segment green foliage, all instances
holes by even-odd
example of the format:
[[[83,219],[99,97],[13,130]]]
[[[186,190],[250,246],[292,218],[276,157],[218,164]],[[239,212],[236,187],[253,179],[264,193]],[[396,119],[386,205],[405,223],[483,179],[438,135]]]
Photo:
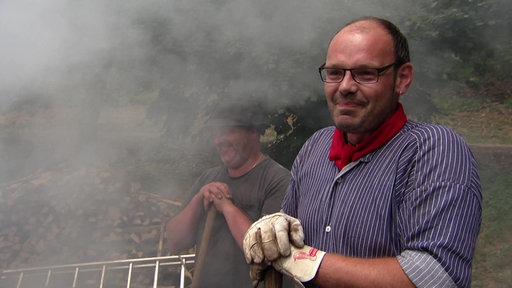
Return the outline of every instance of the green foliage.
[[[511,12],[510,4],[505,1],[496,0],[484,1],[469,1],[465,0],[449,1],[423,1],[423,13],[411,19],[409,24],[410,32],[419,45],[413,45],[419,55],[415,58],[437,59],[433,61],[425,61],[426,72],[432,80],[442,84],[445,80],[454,81],[465,84],[474,89],[483,89],[488,88],[489,80],[510,81],[512,77],[510,56],[512,52],[510,45],[510,29],[512,22],[506,11]]]

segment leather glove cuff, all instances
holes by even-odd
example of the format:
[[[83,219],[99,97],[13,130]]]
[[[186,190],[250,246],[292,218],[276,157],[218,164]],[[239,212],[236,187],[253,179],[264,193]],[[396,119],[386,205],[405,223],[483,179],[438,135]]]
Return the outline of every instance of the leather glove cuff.
[[[302,248],[298,248],[292,245],[291,248],[292,250],[290,256],[281,258],[271,263],[275,269],[299,282],[307,282],[311,280],[315,277],[321,263],[326,252],[317,249],[306,245]]]

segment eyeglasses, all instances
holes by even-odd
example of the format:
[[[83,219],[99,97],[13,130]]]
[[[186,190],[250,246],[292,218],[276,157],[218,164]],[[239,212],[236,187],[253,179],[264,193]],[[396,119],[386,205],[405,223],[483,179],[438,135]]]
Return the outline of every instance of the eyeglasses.
[[[340,83],[344,78],[346,71],[350,71],[351,75],[355,82],[362,84],[369,84],[378,82],[379,76],[385,72],[390,68],[396,64],[396,62],[380,68],[354,68],[350,69],[336,68],[328,68],[324,67],[325,63],[317,69],[323,82],[328,83]]]

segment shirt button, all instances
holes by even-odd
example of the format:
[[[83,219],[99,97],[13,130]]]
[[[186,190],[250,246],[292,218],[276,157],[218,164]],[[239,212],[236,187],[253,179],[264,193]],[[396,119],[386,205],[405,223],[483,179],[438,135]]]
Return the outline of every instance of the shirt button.
[[[330,226],[326,226],[325,231],[326,232],[330,232],[331,231],[331,227]]]

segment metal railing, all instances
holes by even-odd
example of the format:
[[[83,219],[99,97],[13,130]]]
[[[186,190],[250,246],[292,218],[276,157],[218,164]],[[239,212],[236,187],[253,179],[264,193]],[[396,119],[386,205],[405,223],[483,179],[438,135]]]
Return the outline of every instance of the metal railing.
[[[58,288],[63,287],[96,287],[103,288],[124,287],[128,288],[143,287],[177,287],[175,282],[179,282],[179,288],[184,288],[186,286],[189,265],[191,268],[195,260],[195,254],[186,254],[188,255],[165,256],[146,258],[84,263],[15,269],[0,271],[0,287],[5,288],[17,287],[15,288],[46,287]],[[179,276],[179,281],[175,278],[169,277],[171,275]],[[168,284],[170,280],[175,283]],[[165,279],[166,276],[172,279]]]

